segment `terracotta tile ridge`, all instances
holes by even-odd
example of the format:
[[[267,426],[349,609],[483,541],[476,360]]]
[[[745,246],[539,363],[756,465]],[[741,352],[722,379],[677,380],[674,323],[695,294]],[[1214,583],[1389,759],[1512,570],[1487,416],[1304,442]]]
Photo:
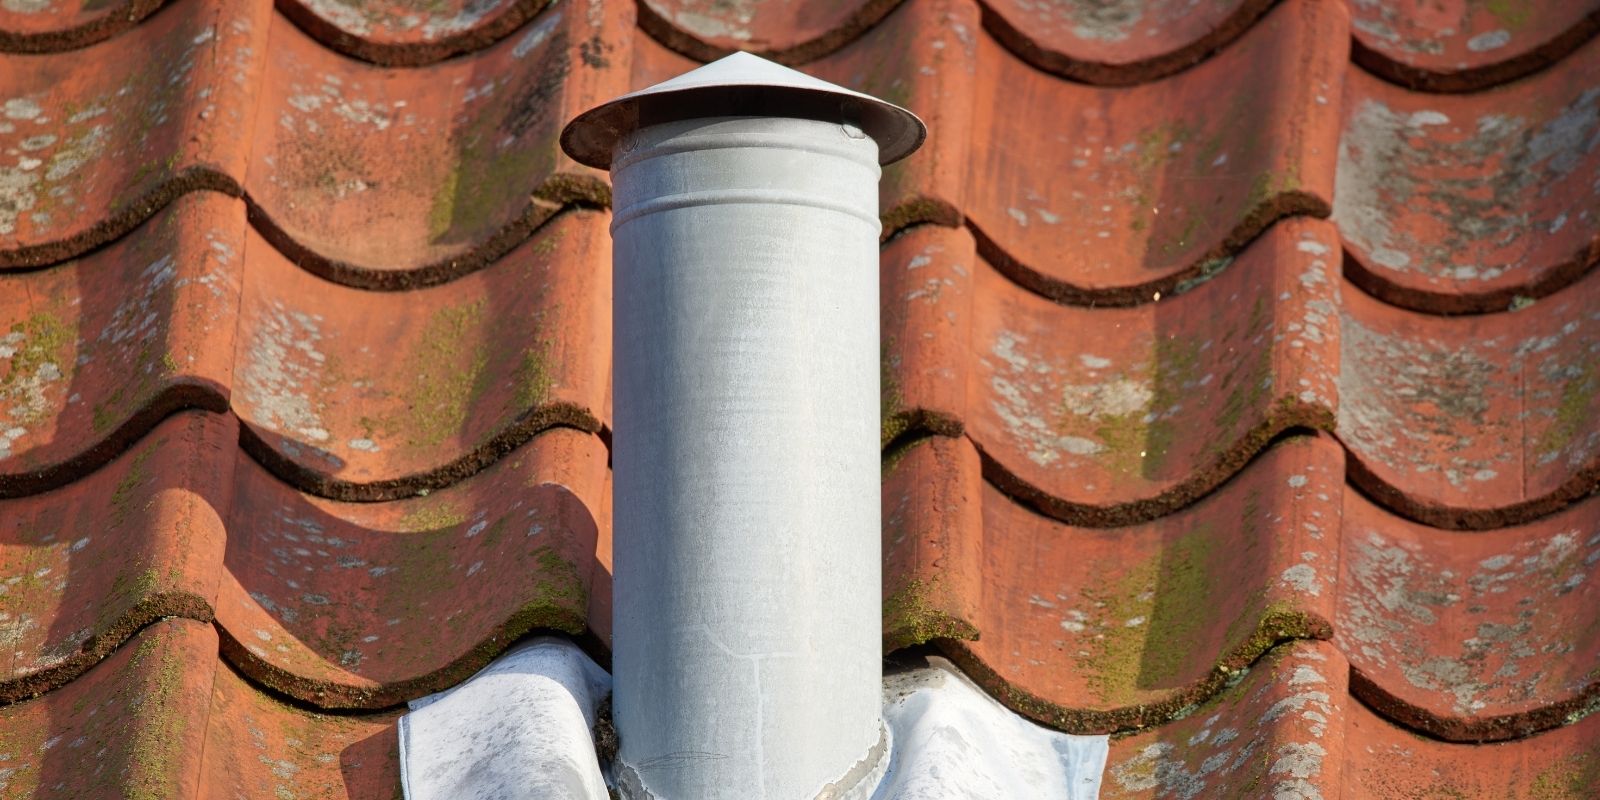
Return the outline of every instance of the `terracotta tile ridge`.
[[[512,0],[494,14],[457,32],[430,41],[387,41],[346,31],[313,10],[302,0],[275,0],[276,11],[313,39],[329,49],[349,57],[386,67],[421,67],[490,47],[515,32],[560,0]]]
[[[857,0],[858,6],[843,22],[813,38],[775,48],[764,48],[755,44],[742,48],[732,48],[710,43],[676,25],[645,0],[638,0],[637,26],[659,43],[682,55],[700,62],[714,61],[740,49],[786,65],[800,65],[826,56],[854,42],[904,3],[925,0]]]
[[[86,230],[65,238],[0,251],[0,272],[46,268],[88,254],[97,249],[120,240],[185,194],[204,191],[216,192],[232,197],[242,197],[245,191],[234,178],[202,164],[184,169]]]
[[[1478,717],[1440,716],[1391,694],[1357,668],[1352,667],[1350,674],[1350,693],[1379,717],[1418,736],[1443,742],[1486,744],[1526,740],[1548,732],[1576,724],[1600,709],[1600,679],[1591,682],[1577,695],[1529,711]]]
[[[1578,248],[1571,258],[1535,276],[1531,282],[1474,293],[1438,292],[1398,285],[1379,273],[1372,270],[1346,250],[1342,256],[1344,275],[1348,282],[1370,296],[1389,305],[1415,312],[1443,316],[1494,314],[1525,307],[1529,302],[1546,298],[1583,281],[1595,273],[1600,265],[1600,237],[1596,237],[1590,244]]]
[[[576,209],[609,209],[611,188],[604,181],[594,178],[557,174],[548,178],[530,198],[521,216],[467,252],[413,269],[399,270],[373,269],[327,257],[298,242],[274,222],[268,213],[247,194],[248,218],[256,232],[289,260],[308,272],[332,282],[356,288],[377,291],[403,291],[441,285],[486,268],[534,236],[549,223],[565,212]]]
[[[385,706],[325,706],[283,691],[271,684],[260,680],[255,674],[231,660],[227,654],[229,634],[214,620],[211,624],[219,639],[219,652],[216,657],[217,671],[225,671],[256,694],[272,703],[297,713],[306,713],[347,719],[377,719],[407,711],[409,699],[398,700]]]
[[[1556,490],[1536,498],[1488,509],[1468,509],[1444,507],[1417,499],[1377,475],[1347,446],[1350,456],[1347,463],[1349,485],[1376,504],[1403,518],[1439,529],[1457,531],[1485,531],[1533,522],[1552,516],[1593,495],[1600,487],[1600,458],[1596,458],[1575,472]]]
[[[1007,683],[973,655],[965,644],[954,640],[935,640],[934,645],[976,683],[998,701],[1014,711],[1045,726],[1070,734],[1122,736],[1185,719],[1214,699],[1236,686],[1260,665],[1284,653],[1297,642],[1327,640],[1332,634],[1327,621],[1279,615],[1270,615],[1260,621],[1247,644],[1221,657],[1206,678],[1174,693],[1168,700],[1101,711],[1064,707]]]
[[[227,388],[208,382],[199,384],[175,383],[164,388],[151,401],[102,439],[67,459],[20,473],[0,473],[0,499],[19,498],[43,493],[67,486],[85,478],[133,449],[164,421],[183,412],[193,410],[220,414],[228,413]]]
[[[1467,93],[1486,90],[1527,77],[1543,70],[1553,68],[1600,33],[1600,5],[1569,27],[1535,47],[1500,61],[1454,70],[1436,70],[1403,63],[1367,45],[1357,37],[1352,37],[1351,59],[1355,64],[1374,76],[1393,84],[1418,91],[1445,94]]]
[[[1148,521],[1180,511],[1204,499],[1249,468],[1251,464],[1278,443],[1292,438],[1333,432],[1334,424],[1331,413],[1324,407],[1314,404],[1294,402],[1274,404],[1268,412],[1268,417],[1220,452],[1213,462],[1197,469],[1181,482],[1155,496],[1106,505],[1089,504],[1061,499],[1019,477],[986,451],[981,443],[974,441],[981,457],[983,478],[1014,501],[1043,515],[1074,526],[1089,528],[1112,528]]]
[[[478,446],[447,463],[428,470],[396,478],[367,482],[341,480],[293,461],[265,441],[248,425],[240,425],[240,447],[270,474],[283,483],[310,495],[347,502],[382,502],[422,495],[460,483],[489,467],[541,434],[559,428],[571,429],[599,437],[600,423],[589,410],[576,404],[559,402],[528,409],[515,421]]]
[[[0,25],[0,53],[36,54],[74,50],[105,40],[136,26],[165,5],[170,0],[123,0],[116,8],[101,9],[95,17],[62,28],[34,30],[18,30]]]
[[[1244,34],[1276,4],[1279,0],[1243,0],[1224,21],[1203,35],[1164,53],[1133,62],[1113,63],[1075,58],[1056,49],[1012,25],[988,3],[983,4],[983,24],[986,31],[1019,59],[1041,70],[1075,82],[1106,86],[1125,86],[1153,81],[1179,73],[1200,64]]]

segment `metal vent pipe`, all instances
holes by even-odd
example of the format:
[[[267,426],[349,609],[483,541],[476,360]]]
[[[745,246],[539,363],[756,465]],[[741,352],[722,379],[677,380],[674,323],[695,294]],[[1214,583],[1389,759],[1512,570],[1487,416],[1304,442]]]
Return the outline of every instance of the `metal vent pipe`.
[[[613,708],[621,743],[618,780],[629,796],[675,799],[869,797],[888,760],[881,710],[881,564],[878,263],[880,165],[908,155],[924,138],[923,123],[902,109],[749,55],[738,54],[578,116],[563,133],[563,146],[576,161],[611,170],[613,186],[614,294],[614,543]]]

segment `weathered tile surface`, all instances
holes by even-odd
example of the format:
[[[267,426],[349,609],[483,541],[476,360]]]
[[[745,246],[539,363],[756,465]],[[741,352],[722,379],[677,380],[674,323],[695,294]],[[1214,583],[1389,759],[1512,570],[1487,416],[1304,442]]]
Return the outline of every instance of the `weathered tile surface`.
[[[136,630],[166,615],[209,621],[212,616],[225,537],[224,524],[235,457],[236,422],[225,416],[192,412],[169,418],[117,460],[72,485],[42,494],[0,501],[0,641],[6,650],[0,654],[0,701],[12,701],[54,688],[72,679],[124,643]]]
[[[1355,48],[1353,58],[1361,67],[1394,82],[1430,91],[1469,91],[1521,77],[1565,56],[1600,30],[1600,4],[1591,0],[1514,0],[1510,2],[1436,2],[1432,0],[1403,0],[1384,2],[1349,0]]]
[[[355,58],[389,66],[415,66],[431,64],[453,56],[482,49],[515,32],[550,4],[549,0],[353,0],[286,0],[276,4],[278,11],[318,40],[322,45]]]
[[[249,676],[277,690],[322,707],[386,707],[456,684],[530,629],[560,630],[575,636],[584,632],[598,559],[599,522],[591,510],[601,504],[607,457],[596,436],[559,428],[539,436],[472,479],[422,497],[386,503],[344,503],[306,496],[285,486],[253,463],[240,464],[229,528],[225,577],[216,609],[225,654]]]
[[[1600,377],[1595,373],[1600,352],[1600,276],[1594,276],[1517,312],[1448,318],[1416,313],[1386,305],[1351,287],[1344,292],[1340,420],[1337,430],[1352,456],[1352,480],[1385,504],[1414,519],[1439,527],[1483,529],[1520,522],[1550,513],[1593,491],[1600,476]]]
[[[8,3],[0,3],[0,51],[30,53],[61,51],[85,46],[105,39],[130,28],[161,7],[166,0],[22,0],[13,0]]]
[[[333,284],[295,266],[253,232],[249,239],[250,269],[240,316],[233,409],[247,428],[246,446],[281,479],[315,494],[349,500],[387,499],[447,485],[481,468],[553,423],[597,431],[609,373],[610,243],[606,228],[609,214],[576,210],[556,218],[490,268],[436,287],[400,293],[376,292]]]
[[[1019,283],[1047,296],[1082,304],[1136,303],[1214,268],[1214,259],[1231,256],[1277,218],[1294,214],[1327,215],[1333,188],[1340,91],[1346,66],[1345,16],[1340,5],[1292,0],[1280,5],[1231,46],[1191,70],[1158,82],[1123,88],[1101,88],[1069,83],[1029,67],[988,37],[980,37],[966,213],[986,257]]]
[[[245,228],[241,202],[212,192],[184,194],[125,238],[79,259],[46,270],[0,274],[0,496],[12,496],[54,488],[109,460],[149,431],[165,416],[186,407],[225,411],[233,373],[232,341],[238,317]]]
[[[1275,435],[1293,426],[1332,428],[1338,403],[1339,287],[1335,272],[1337,245],[1331,226],[1314,220],[1291,220],[1274,226],[1218,274],[1184,294],[1129,308],[1093,309],[1058,305],[1017,287],[991,268],[980,268],[976,275],[967,428],[987,460],[986,475],[1001,487],[1061,519],[1080,524],[1118,524],[1171,511],[1204,494],[1231,475]]]
[[[265,3],[215,0],[176,0],[169,8],[129,32],[80,51],[32,55],[3,55],[6,67],[0,70],[0,197],[0,268],[50,264],[121,236],[180,193],[203,188],[238,195],[244,174],[269,16]]]
[[[577,165],[560,152],[557,137],[568,118],[626,90],[630,74],[632,4],[594,0],[567,0],[550,8],[522,30],[487,49],[422,70],[383,69],[332,54],[282,17],[274,17],[266,81],[261,89],[248,180],[254,222],[270,242],[300,266],[340,282],[370,288],[395,289],[435,283],[483,267],[525,241],[533,229],[566,202],[606,203],[610,193],[601,173]]]
[[[1600,68],[1600,40],[1595,40],[1547,71],[1513,84],[1470,95],[1448,96],[1408,91],[1352,68],[1346,80],[1334,219],[1354,260],[1346,265],[1351,278],[1385,301],[1433,312],[1503,310],[1521,298],[1543,296],[1570,283],[1600,260],[1600,86],[1593,77]]]

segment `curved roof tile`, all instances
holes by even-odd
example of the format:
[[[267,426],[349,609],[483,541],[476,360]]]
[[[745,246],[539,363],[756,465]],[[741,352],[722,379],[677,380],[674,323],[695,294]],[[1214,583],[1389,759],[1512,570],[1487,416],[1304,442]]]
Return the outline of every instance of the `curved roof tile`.
[[[283,0],[276,5],[280,12],[325,46],[346,55],[385,66],[422,66],[490,46],[512,33],[558,0],[432,0],[426,3],[404,0]]]
[[[1326,216],[1333,193],[1339,102],[1347,43],[1343,10],[1335,4],[1289,0],[1269,14],[1240,40],[1194,70],[1154,83],[1129,88],[1099,88],[1067,83],[1026,66],[989,39],[981,38],[965,211],[985,257],[1018,282],[1048,297],[1079,304],[1131,304],[1205,273],[1209,261],[1234,255],[1278,218],[1299,214]]]
[[[168,0],[32,0],[25,2],[0,3],[0,52],[40,53],[76,49],[104,40],[134,26],[163,6]]]
[[[251,233],[248,279],[240,313],[233,409],[246,426],[244,446],[282,479],[310,493],[347,500],[389,499],[447,485],[484,467],[540,430],[558,424],[598,431],[609,374],[610,247],[606,213],[579,210],[558,217],[492,267],[440,286],[404,293],[378,293],[336,285],[301,270]]]
[[[1355,46],[1353,56],[1357,64],[1393,82],[1425,91],[1472,91],[1518,78],[1561,59],[1600,30],[1600,3],[1593,0],[1523,0],[1519,2],[1443,3],[1414,0],[1380,3],[1349,0]]]
[[[72,257],[125,234],[184,191],[207,189],[238,195],[243,177],[255,107],[253,91],[266,45],[268,11],[262,3],[232,3],[221,0],[177,0],[170,8],[124,35],[80,51],[33,56],[4,56],[6,68],[0,71],[0,149],[14,162],[0,168],[0,268],[41,265]]]
[[[1600,261],[1600,89],[1592,78],[1600,66],[1600,39],[1548,70],[1521,83],[1471,95],[1443,96],[1409,92],[1352,69],[1346,82],[1344,131],[1338,146],[1339,162],[1333,214],[1351,257],[1346,270],[1359,285],[1388,302],[1430,312],[1455,313],[1506,309],[1517,297],[1540,297],[1569,284]]]

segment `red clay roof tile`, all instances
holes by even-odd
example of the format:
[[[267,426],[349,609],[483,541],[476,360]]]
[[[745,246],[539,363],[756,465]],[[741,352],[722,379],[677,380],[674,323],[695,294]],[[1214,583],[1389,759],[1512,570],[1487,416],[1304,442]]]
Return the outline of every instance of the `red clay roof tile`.
[[[596,436],[559,428],[539,436],[471,480],[420,497],[388,503],[343,503],[306,496],[285,486],[255,464],[240,464],[229,528],[227,548],[226,574],[216,612],[226,656],[249,676],[274,689],[322,707],[384,708],[456,684],[517,638],[535,628],[582,634],[590,614],[590,590],[597,566],[600,522],[592,511],[603,501],[607,454]]]
[[[228,416],[191,412],[170,417],[110,464],[77,483],[46,493],[0,502],[0,595],[5,601],[0,616],[0,640],[6,648],[0,680],[0,701],[12,701],[52,689],[74,678],[119,647],[138,629],[166,615],[209,621],[217,591],[218,569],[226,536],[221,512],[227,509],[237,424]]]
[[[1600,335],[1600,276],[1592,276],[1523,312],[1449,318],[1416,313],[1386,305],[1355,289],[1344,291],[1342,397],[1338,433],[1351,452],[1351,480],[1386,505],[1414,519],[1439,527],[1480,529],[1520,523],[1550,513],[1593,491],[1600,482],[1600,380],[1595,369]]]
[[[1444,96],[1407,91],[1352,68],[1345,84],[1344,113],[1334,217],[1353,260],[1346,263],[1351,279],[1387,302],[1427,311],[1449,313],[1506,309],[1517,296],[1540,297],[1562,288],[1600,261],[1600,215],[1594,208],[1600,193],[1600,89],[1593,78],[1600,65],[1599,38],[1545,72],[1514,84],[1470,95]]]
[[[1345,17],[1340,5],[1304,0],[1289,0],[1271,12],[1233,45],[1189,71],[1155,83],[1111,89],[1071,84],[1031,69],[987,37],[980,39],[978,69],[966,211],[984,256],[1014,280],[1044,296],[1079,304],[1126,304],[1144,301],[1215,268],[1214,260],[1232,255],[1277,219],[1291,215],[1326,216],[1333,191],[1340,92],[1346,59]],[[1251,77],[1247,90],[1238,83],[1241,74]]]
[[[1129,308],[1089,309],[1058,305],[1022,290],[989,268],[977,271],[970,359],[968,431],[986,458],[985,473],[990,480],[1049,514],[1075,524],[1103,525],[1148,519],[1186,504],[1226,479],[1275,435],[1294,426],[1331,429],[1338,404],[1339,294],[1331,254],[1337,242],[1329,224],[1298,218],[1275,225],[1219,274],[1184,295]]]
[[[765,3],[754,0],[643,0],[638,4],[640,29],[675,50],[699,61],[712,61],[736,51],[752,52],[785,63],[802,63],[830,52],[875,24],[905,0],[797,0],[793,2]]]
[[[245,447],[280,477],[306,492],[347,500],[389,499],[447,485],[473,473],[554,423],[598,431],[609,372],[610,326],[610,245],[606,214],[580,210],[558,216],[490,268],[435,287],[395,295],[335,285],[296,267],[252,232],[247,245],[249,272],[240,314],[234,411],[245,425]]]
[[[1471,91],[1517,78],[1562,58],[1600,31],[1600,3],[1593,0],[1526,0],[1522,2],[1444,3],[1416,0],[1381,2],[1347,0],[1351,13],[1355,63],[1393,82],[1433,92]]]
[[[199,788],[199,766],[206,739],[206,720],[216,663],[216,636],[210,626],[193,620],[171,619],[156,622],[77,680],[45,696],[0,708],[0,798],[98,800],[194,797]]]
[[[1337,651],[1327,644],[1298,642],[1276,649],[1215,699],[1198,707],[1184,720],[1113,741],[1100,797],[1107,799],[1138,798],[1185,800],[1207,797],[1248,798],[1262,797],[1289,798],[1344,797],[1343,779],[1349,754],[1362,748],[1361,740],[1349,740],[1344,719],[1357,704],[1346,695],[1346,669]]]
[[[5,179],[6,203],[0,203],[0,268],[43,265],[68,258],[125,234],[180,193],[201,188],[239,195],[254,109],[252,89],[259,76],[261,52],[266,48],[266,8],[258,2],[230,3],[219,0],[176,0],[169,9],[123,35],[80,51],[33,56],[7,55],[0,81],[0,147],[17,161]]]
[[[1600,587],[1596,586],[1600,541],[1594,520],[1600,509],[1599,497],[1530,524],[1475,535],[1443,531],[1397,519],[1354,491],[1346,493],[1336,642],[1355,669],[1352,690],[1391,719],[1453,741],[1478,741],[1518,737],[1561,725],[1565,718],[1600,696],[1600,612]]]
[[[975,641],[946,644],[954,659],[1003,702],[1047,724],[1074,733],[1111,732],[1166,722],[1217,691],[1225,681],[1285,638],[1331,637],[1337,573],[1342,454],[1331,438],[1298,436],[1279,443],[1219,491],[1183,511],[1122,529],[1073,528],[1035,514],[989,486],[981,492],[982,535],[972,555],[963,552],[970,542],[945,543],[949,523],[908,509],[976,504],[980,499],[959,488],[976,486],[975,461],[966,442],[918,448],[900,462],[886,485],[887,561],[919,576],[921,583],[887,614],[921,605],[922,619],[885,619],[913,629],[914,640],[952,635],[929,611],[939,610],[978,633]]]
[[[41,271],[0,274],[0,493],[2,497],[53,489],[108,461],[153,428],[163,417],[186,407],[225,411],[232,371],[231,345],[237,320],[244,236],[241,202],[207,191],[182,196],[127,237],[72,262]]]
[[[367,800],[401,800],[396,721],[400,714],[392,711],[368,715],[327,715],[291,707],[259,691],[223,665],[218,663],[210,697],[205,744],[198,775],[199,800],[251,800],[262,797],[293,798],[347,798]]]
[[[626,90],[632,37],[632,5],[582,0],[550,10],[517,34],[486,50],[421,71],[384,69],[334,55],[281,17],[274,18],[267,76],[261,88],[247,188],[252,202],[252,219],[271,244],[303,268],[342,283],[365,288],[398,289],[441,282],[485,266],[513,249],[564,203],[608,203],[609,189],[600,173],[571,161],[559,149],[557,137],[566,119]]]

